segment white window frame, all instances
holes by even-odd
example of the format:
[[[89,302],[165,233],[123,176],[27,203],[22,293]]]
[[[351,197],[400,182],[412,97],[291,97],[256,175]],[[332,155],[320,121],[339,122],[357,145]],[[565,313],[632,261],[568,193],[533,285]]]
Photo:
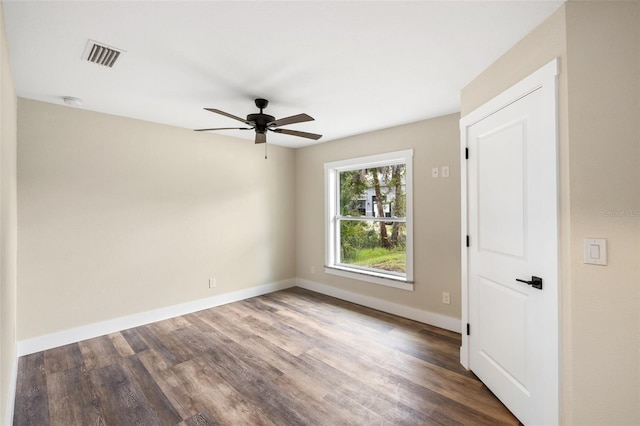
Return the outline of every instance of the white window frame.
[[[413,149],[324,163],[325,181],[325,269],[326,273],[406,290],[413,291],[413,200]],[[403,276],[378,270],[352,267],[339,263],[339,253],[340,229],[338,225],[339,219],[339,190],[338,176],[340,172],[358,169],[381,167],[400,163],[405,164],[406,226],[406,274]],[[386,220],[393,221],[393,217]]]

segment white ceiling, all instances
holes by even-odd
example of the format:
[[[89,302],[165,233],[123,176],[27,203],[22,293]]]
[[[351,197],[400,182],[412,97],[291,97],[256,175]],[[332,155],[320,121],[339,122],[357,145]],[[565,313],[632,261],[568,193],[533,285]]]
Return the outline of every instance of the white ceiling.
[[[252,99],[262,96],[271,102],[265,112],[278,118],[305,112],[317,120],[286,127],[324,135],[322,142],[459,111],[459,90],[560,6],[562,0],[550,1],[414,1],[410,2],[390,1],[254,1],[136,1],[124,2],[70,1],[3,1],[5,20],[16,91],[20,97],[61,104],[63,95],[81,98],[85,109],[188,128],[235,127],[242,123],[202,110],[206,107],[217,108],[242,117],[257,111]],[[112,68],[103,67],[80,59],[89,38],[126,51]],[[292,147],[307,146],[317,142],[287,135],[268,133],[269,143]],[[253,132],[223,131],[227,135],[253,139]]]

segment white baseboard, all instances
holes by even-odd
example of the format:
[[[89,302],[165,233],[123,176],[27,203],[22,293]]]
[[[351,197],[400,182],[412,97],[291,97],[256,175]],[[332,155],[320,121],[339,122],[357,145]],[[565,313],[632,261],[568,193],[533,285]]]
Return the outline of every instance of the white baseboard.
[[[351,292],[312,281],[296,278],[296,286],[303,288],[340,299],[395,315],[459,333],[461,329],[461,320],[456,318],[398,304],[369,296]]]
[[[459,333],[461,329],[461,320],[431,312],[398,304],[384,300],[347,291],[315,282],[298,278],[263,285],[171,306],[118,318],[36,337],[17,342],[17,355],[22,356],[80,341],[171,318],[253,297],[296,286],[354,303]],[[17,362],[13,373],[17,377]]]
[[[295,278],[274,283],[271,283],[180,304],[105,321],[36,337],[17,342],[18,356],[21,356],[112,333],[171,318],[230,303],[292,287],[296,285]]]

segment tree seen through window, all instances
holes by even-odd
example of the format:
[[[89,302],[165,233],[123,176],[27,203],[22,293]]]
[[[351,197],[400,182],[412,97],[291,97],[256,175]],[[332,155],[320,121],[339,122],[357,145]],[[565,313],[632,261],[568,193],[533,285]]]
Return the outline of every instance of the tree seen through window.
[[[378,167],[344,171],[339,172],[339,214],[340,236],[340,263],[352,266],[401,274],[406,274],[406,167],[404,163]]]

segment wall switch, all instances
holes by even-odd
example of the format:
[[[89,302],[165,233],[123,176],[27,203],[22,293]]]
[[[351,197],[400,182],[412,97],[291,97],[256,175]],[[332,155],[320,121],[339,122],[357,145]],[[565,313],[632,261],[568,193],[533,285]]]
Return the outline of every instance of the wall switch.
[[[606,239],[600,239],[588,238],[584,240],[584,263],[589,264],[607,266],[607,248]]]
[[[432,170],[432,178],[438,178],[439,176],[439,168],[437,167],[433,167]]]
[[[449,166],[442,166],[441,171],[441,177],[444,178],[448,178],[449,176]]]
[[[445,304],[450,304],[450,293],[448,292],[443,292],[442,295],[442,303]]]
[[[209,281],[209,288],[215,288],[217,284],[215,278],[210,278]]]

